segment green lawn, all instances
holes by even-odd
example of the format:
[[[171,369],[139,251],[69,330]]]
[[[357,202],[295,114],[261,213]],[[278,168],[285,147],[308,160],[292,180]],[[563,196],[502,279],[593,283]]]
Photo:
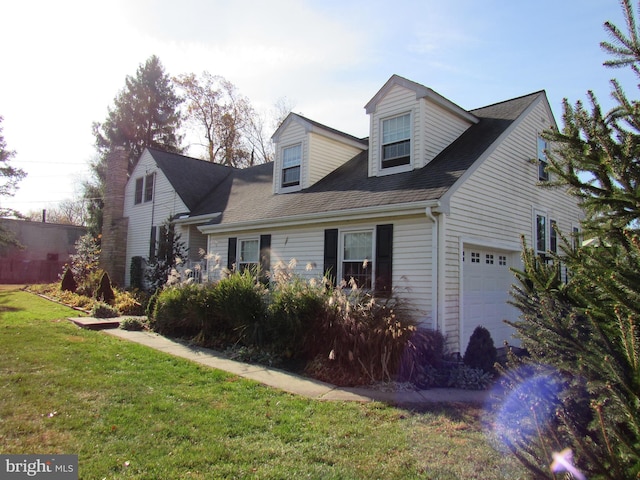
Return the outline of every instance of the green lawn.
[[[2,453],[78,454],[80,479],[106,479],[325,478],[527,479],[517,463],[492,447],[493,442],[481,425],[482,412],[477,407],[436,405],[424,412],[409,411],[377,403],[365,404],[316,401],[290,395],[226,373],[210,369],[97,332],[81,330],[65,319],[78,313],[25,292],[0,289],[0,447]]]

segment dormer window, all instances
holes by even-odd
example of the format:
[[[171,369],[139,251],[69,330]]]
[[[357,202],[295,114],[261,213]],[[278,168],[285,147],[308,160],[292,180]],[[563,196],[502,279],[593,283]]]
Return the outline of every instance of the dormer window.
[[[300,172],[302,153],[302,147],[301,143],[296,145],[283,148],[282,187],[291,187],[300,185]]]
[[[547,142],[542,138],[538,135],[537,140],[538,171],[540,181],[549,181],[549,174],[547,170],[547,165],[548,165],[546,152],[547,148]]]
[[[382,121],[382,159],[381,166],[383,169],[407,165],[411,164],[411,123],[410,114],[409,113],[387,119]]]

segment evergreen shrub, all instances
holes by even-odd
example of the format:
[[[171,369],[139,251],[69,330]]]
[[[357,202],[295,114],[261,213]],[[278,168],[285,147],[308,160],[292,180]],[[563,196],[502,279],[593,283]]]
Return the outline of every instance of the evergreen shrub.
[[[114,318],[120,316],[120,314],[116,308],[104,302],[95,302],[92,307],[90,315],[95,318]]]
[[[197,285],[180,285],[182,286],[169,287],[162,290],[156,299],[150,325],[152,329],[164,335],[189,338],[196,336],[202,331],[203,311],[198,299],[199,299],[201,287]]]
[[[75,293],[77,289],[77,283],[74,278],[71,268],[67,268],[64,273],[61,282],[61,290],[70,292]]]
[[[463,363],[470,368],[483,370],[488,373],[495,373],[494,365],[497,359],[497,351],[490,333],[488,329],[482,326],[478,326],[472,333],[463,358]]]
[[[111,285],[110,277],[106,271],[104,271],[101,276],[99,285],[95,293],[95,297],[99,300],[111,305],[112,305],[115,299],[115,295]]]

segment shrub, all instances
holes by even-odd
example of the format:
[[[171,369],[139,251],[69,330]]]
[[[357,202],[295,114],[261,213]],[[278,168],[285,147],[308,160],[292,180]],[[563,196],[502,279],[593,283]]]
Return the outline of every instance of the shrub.
[[[135,256],[131,258],[130,273],[130,286],[135,289],[144,289],[144,258],[140,256]]]
[[[246,345],[263,345],[265,341],[266,310],[265,303],[265,288],[248,269],[241,273],[233,273],[219,281],[206,295],[207,331],[211,332],[215,323],[223,333],[234,336],[236,341]]]
[[[86,276],[82,281],[78,281],[78,287],[76,291],[79,295],[81,295],[92,298],[95,297],[95,292],[99,289],[102,278],[104,271],[100,269],[96,269],[96,270],[89,272]]]
[[[100,252],[101,252],[98,240],[94,238],[91,234],[86,234],[79,238],[75,244],[76,253],[71,256],[71,263],[70,267],[77,283],[80,285],[86,282],[90,275],[98,269]]]
[[[154,304],[154,309],[150,324],[151,328],[159,333],[170,336],[183,337],[194,337],[202,331],[204,313],[199,302],[199,298],[201,287],[197,285],[184,285],[176,287],[169,287],[162,290],[158,295]]]
[[[61,285],[61,290],[70,292],[75,293],[77,289],[77,284],[75,280],[72,272],[70,268],[67,268],[64,273],[62,278]]]
[[[137,290],[129,291],[122,291],[117,289],[114,291],[115,295],[114,305],[122,315],[129,315],[140,316],[145,314],[146,294]]]
[[[437,383],[435,378],[437,370],[441,367],[445,352],[446,340],[443,334],[437,330],[433,330],[422,327],[417,327],[416,331],[412,333],[407,340],[399,371],[399,378],[404,381],[409,381],[421,386],[428,387],[434,386]]]
[[[117,317],[121,314],[112,306],[106,303],[102,302],[95,302],[91,310],[91,316],[97,318],[112,318]]]
[[[120,323],[120,328],[125,330],[132,331],[141,331],[145,329],[146,325],[143,319],[139,318],[130,317],[123,319]]]
[[[316,323],[317,318],[323,315],[325,304],[327,298],[324,286],[317,282],[304,280],[298,277],[289,277],[275,282],[272,288],[268,310],[268,323],[266,327],[267,341],[274,350],[281,352],[287,357],[304,358],[308,352],[301,348],[306,342],[306,338],[310,330]]]
[[[497,358],[497,351],[490,333],[484,326],[477,326],[471,336],[466,350],[463,359],[464,364],[472,368],[479,369],[489,373],[495,373],[495,365]]]
[[[342,287],[331,290],[325,309],[307,338],[306,350],[316,353],[322,358],[314,364],[320,367],[318,373],[325,371],[323,358],[328,358],[339,367],[341,379],[323,378],[334,383],[341,382],[352,385],[395,380],[401,368],[402,359],[407,341],[416,330],[415,322],[401,313],[396,314],[400,306],[396,300],[390,299],[380,304],[376,299],[360,290],[354,285],[349,289]]]
[[[105,270],[100,277],[100,282],[98,288],[95,293],[95,297],[99,300],[111,305],[112,305],[115,299],[115,295],[111,286],[111,282],[108,274]]]
[[[447,386],[453,388],[472,390],[484,390],[490,387],[494,378],[492,374],[480,368],[473,368],[463,364],[453,368],[450,372]]]

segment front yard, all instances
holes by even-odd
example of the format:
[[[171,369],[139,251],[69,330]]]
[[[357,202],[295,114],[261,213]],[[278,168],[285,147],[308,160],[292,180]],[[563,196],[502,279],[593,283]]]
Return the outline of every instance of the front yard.
[[[0,290],[0,443],[3,453],[63,453],[79,455],[80,478],[184,479],[189,478],[343,478],[514,479],[528,478],[517,462],[494,448],[495,443],[483,425],[486,420],[480,408],[464,405],[434,405],[423,411],[409,411],[378,403],[364,404],[314,401],[290,395],[226,373],[210,369],[96,332],[79,329],[65,319],[78,313],[23,291]]]

